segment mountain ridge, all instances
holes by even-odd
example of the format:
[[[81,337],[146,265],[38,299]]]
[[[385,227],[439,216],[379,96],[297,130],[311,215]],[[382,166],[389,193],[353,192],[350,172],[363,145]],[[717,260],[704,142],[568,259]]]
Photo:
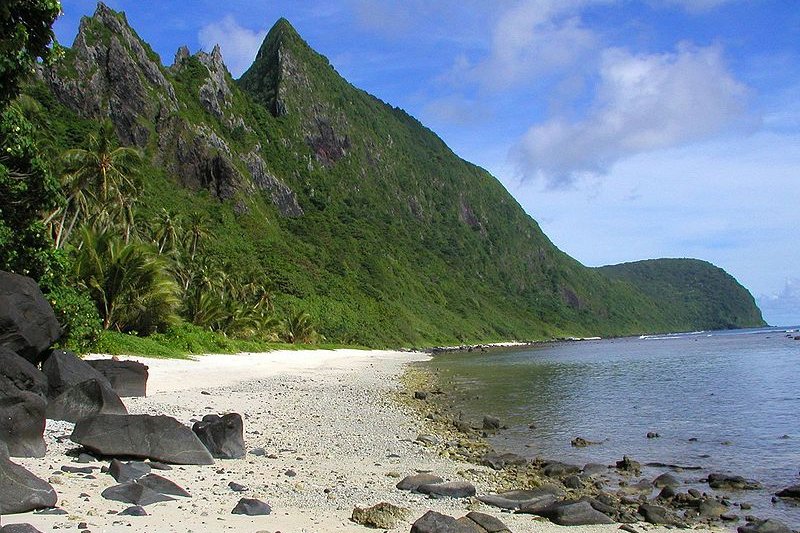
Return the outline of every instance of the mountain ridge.
[[[162,207],[184,212],[204,208],[219,236],[208,244],[208,259],[247,269],[272,280],[278,308],[299,305],[318,320],[319,328],[329,339],[373,345],[404,345],[539,338],[576,334],[617,335],[696,328],[696,318],[675,304],[666,309],[640,285],[607,270],[587,268],[560,251],[500,183],[486,171],[458,157],[433,132],[406,113],[347,83],[323,56],[312,50],[286,19],[280,19],[268,33],[252,66],[236,81],[229,75],[218,49],[192,55],[180,48],[171,67],[164,67],[121,15],[100,4],[93,18],[85,19],[64,64],[43,72],[44,85],[33,91],[55,111],[91,121],[111,119],[122,143],[141,147],[149,160],[139,209],[145,220]],[[734,326],[758,325],[751,310],[733,319]],[[732,320],[709,319],[722,328]]]

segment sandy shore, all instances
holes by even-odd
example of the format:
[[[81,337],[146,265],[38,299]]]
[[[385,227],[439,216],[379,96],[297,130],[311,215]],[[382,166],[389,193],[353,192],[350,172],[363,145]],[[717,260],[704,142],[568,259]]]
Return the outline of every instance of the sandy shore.
[[[199,357],[195,361],[139,359],[150,367],[147,398],[124,398],[130,413],[167,414],[187,424],[209,413],[239,412],[244,418],[246,448],[264,447],[268,456],[249,455],[240,460],[218,460],[212,466],[175,466],[172,471],[158,472],[191,492],[192,498],[146,506],[149,517],[116,516],[128,505],[103,499],[99,493],[116,482],[98,470],[106,462],[87,465],[99,467],[94,479],[59,472],[62,465],[74,465],[67,451],[78,447],[68,439],[73,425],[49,421],[45,436],[49,449],[44,459],[14,459],[34,473],[51,482],[59,494],[59,505],[67,515],[18,514],[2,517],[2,524],[29,522],[42,531],[73,530],[83,521],[90,532],[196,532],[211,531],[266,532],[369,531],[349,520],[355,506],[365,507],[384,501],[412,509],[412,520],[392,531],[409,531],[411,523],[430,509],[459,517],[474,509],[500,517],[514,532],[555,532],[567,530],[530,515],[513,515],[474,501],[455,499],[431,499],[394,488],[400,477],[427,470],[449,480],[463,479],[459,471],[488,468],[445,460],[415,440],[423,426],[413,413],[392,397],[399,387],[399,377],[408,363],[427,359],[425,354],[383,351],[338,350],[334,351],[280,351],[263,354],[211,355]],[[230,514],[240,497],[254,497],[270,503],[273,511],[269,516],[251,517]],[[618,531],[618,525],[570,527],[576,533]],[[227,486],[231,480],[249,487],[245,493],[235,493]],[[640,531],[662,531],[651,526],[640,526]],[[480,494],[492,489],[475,483]]]

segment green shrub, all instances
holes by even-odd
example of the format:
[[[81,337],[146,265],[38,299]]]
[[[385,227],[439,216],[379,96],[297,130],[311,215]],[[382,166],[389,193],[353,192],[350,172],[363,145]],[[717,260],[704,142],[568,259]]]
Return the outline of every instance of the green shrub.
[[[67,286],[60,286],[50,290],[46,295],[54,310],[57,318],[63,329],[63,334],[58,346],[80,353],[87,353],[96,349],[101,329],[101,321],[95,305],[86,293],[78,288]]]

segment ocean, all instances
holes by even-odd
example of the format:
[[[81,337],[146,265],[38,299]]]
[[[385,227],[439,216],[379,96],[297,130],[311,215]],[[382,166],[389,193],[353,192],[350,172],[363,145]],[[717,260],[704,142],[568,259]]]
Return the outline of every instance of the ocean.
[[[761,483],[764,490],[728,492],[734,502],[748,501],[754,507],[745,513],[765,518],[776,518],[795,528],[800,527],[800,505],[787,501],[771,502],[771,497],[777,490],[800,483],[800,344],[798,328],[762,328],[589,341],[549,343],[518,349],[437,355],[427,366],[437,370],[457,409],[468,420],[480,421],[485,414],[498,417],[507,427],[489,439],[495,450],[579,464],[594,462],[613,464],[625,454],[642,463],[654,462],[701,467],[701,471],[685,470],[676,474],[690,487],[713,493],[700,479],[712,471],[740,475]],[[570,446],[576,436],[598,443],[581,449]],[[652,479],[667,469],[646,468],[642,476]],[[648,438],[648,433],[658,433],[660,437]]]

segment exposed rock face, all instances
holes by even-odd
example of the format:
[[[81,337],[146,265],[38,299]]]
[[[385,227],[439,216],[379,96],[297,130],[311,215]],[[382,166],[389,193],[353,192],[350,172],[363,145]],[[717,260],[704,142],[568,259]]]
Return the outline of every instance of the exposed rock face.
[[[86,362],[105,377],[109,382],[114,391],[121,397],[139,397],[146,396],[146,387],[148,376],[148,367],[141,363],[134,361],[120,361],[112,359],[104,359],[100,360],[91,360]]]
[[[51,306],[33,279],[8,272],[0,271],[0,346],[18,354],[33,364],[37,364],[43,359],[51,345],[60,338],[62,332]]]
[[[109,385],[96,379],[90,379],[75,385],[48,403],[46,411],[47,418],[55,420],[62,420],[74,423],[91,415],[104,414],[127,414],[127,410],[119,397]]]
[[[80,420],[76,425],[71,438],[75,442],[104,455],[140,457],[168,463],[181,464],[213,464],[214,460],[205,447],[190,429],[171,417],[165,416],[137,415],[96,415]]]
[[[55,491],[51,485],[37,477],[23,467],[12,462],[0,452],[0,515],[21,513],[43,508],[54,507],[58,499]]]
[[[117,13],[100,3],[93,17],[82,19],[72,50],[71,66],[44,69],[42,75],[60,101],[84,117],[111,120],[122,144],[140,147],[157,146],[156,160],[187,188],[206,188],[223,201],[258,190],[266,190],[282,215],[297,216],[303,213],[292,190],[268,171],[262,159],[260,167],[254,163],[252,152],[236,152],[213,127],[211,119],[196,123],[179,113],[185,104],[178,101],[173,80],[185,69],[198,65],[208,73],[195,95],[200,106],[219,121],[228,134],[239,136],[252,131],[234,110],[234,84],[225,66],[218,45],[211,53],[199,52],[192,57],[186,47],[179,48],[171,69],[164,69],[159,59],[129,26],[123,14]]]

